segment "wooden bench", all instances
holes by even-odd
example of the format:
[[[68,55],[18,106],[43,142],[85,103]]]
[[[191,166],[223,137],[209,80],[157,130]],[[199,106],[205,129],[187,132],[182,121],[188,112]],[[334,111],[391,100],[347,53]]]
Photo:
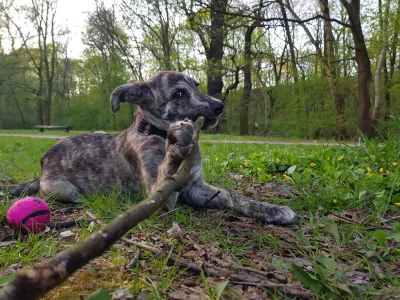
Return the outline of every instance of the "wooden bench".
[[[37,130],[38,128],[41,133],[42,131],[43,133],[44,129],[49,130],[64,130],[66,132],[70,132],[68,131],[74,127],[70,126],[60,126],[44,125],[37,125],[35,126],[34,126]]]

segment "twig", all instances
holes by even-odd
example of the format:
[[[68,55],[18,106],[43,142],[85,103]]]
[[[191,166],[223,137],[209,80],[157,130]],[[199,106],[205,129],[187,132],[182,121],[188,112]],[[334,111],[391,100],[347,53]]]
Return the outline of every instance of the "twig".
[[[148,198],[109,223],[96,232],[91,235],[81,243],[62,252],[55,257],[38,266],[24,269],[18,272],[16,278],[0,290],[0,300],[35,300],[40,298],[53,288],[60,284],[73,273],[91,260],[101,255],[113,244],[140,222],[147,218],[156,211],[163,206],[165,202],[170,196],[174,192],[181,189],[186,183],[199,148],[194,146],[192,151],[182,162],[177,172],[161,184],[155,193],[151,194]],[[204,117],[199,117],[195,123],[196,136],[195,143],[197,143],[199,132],[204,123]]]
[[[131,261],[124,267],[127,269],[134,269],[138,260],[139,260],[140,256],[140,249],[139,247],[136,251],[135,255]]]
[[[12,244],[17,243],[17,240],[12,240],[8,241],[0,242],[0,247],[2,247],[7,246]]]
[[[47,224],[48,227],[52,229],[64,229],[76,226],[83,223],[89,223],[95,221],[94,219],[78,219],[76,220],[65,221],[59,222],[52,222]]]
[[[278,290],[285,294],[287,296],[292,297],[298,299],[307,299],[307,300],[315,298],[311,292],[307,291],[299,291],[293,290],[291,289],[302,288],[302,286],[296,285],[277,284],[271,283],[256,282],[238,281],[230,281],[230,283],[234,284],[243,285],[247,285],[261,287],[271,290]]]
[[[391,217],[385,220],[383,220],[379,223],[383,224],[398,220],[400,219],[400,216],[393,216],[395,217]]]
[[[222,192],[219,190],[210,198],[211,199],[206,200],[202,206],[205,206],[211,201],[218,195]]]

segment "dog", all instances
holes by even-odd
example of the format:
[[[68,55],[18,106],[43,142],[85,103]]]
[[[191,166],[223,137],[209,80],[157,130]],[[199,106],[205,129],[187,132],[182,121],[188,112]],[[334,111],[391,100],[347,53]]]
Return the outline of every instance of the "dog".
[[[60,202],[77,203],[84,201],[84,196],[95,192],[108,193],[114,189],[131,194],[145,190],[149,194],[153,192],[161,182],[175,173],[183,160],[194,147],[199,147],[197,143],[193,143],[194,135],[194,121],[200,116],[205,117],[204,130],[215,127],[224,107],[222,102],[199,91],[197,81],[179,72],[163,71],[145,81],[131,81],[118,87],[112,92],[110,100],[113,113],[119,112],[120,103],[125,102],[138,106],[136,122],[127,129],[116,135],[95,133],[78,135],[66,138],[60,141],[47,151],[41,159],[41,176],[32,182],[8,186],[8,194],[18,196],[24,193],[30,195],[40,192],[42,197],[51,197]],[[239,214],[272,224],[283,225],[293,224],[296,219],[295,213],[288,207],[275,205],[256,201],[229,189],[222,189],[206,184],[203,178],[201,153],[197,151],[194,164],[185,187],[177,194],[177,202],[191,206],[206,209],[229,209]]]

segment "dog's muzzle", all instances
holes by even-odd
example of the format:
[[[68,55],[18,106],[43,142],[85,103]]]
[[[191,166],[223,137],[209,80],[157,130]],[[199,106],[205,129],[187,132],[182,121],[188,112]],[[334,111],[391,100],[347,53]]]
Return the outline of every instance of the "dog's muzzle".
[[[219,101],[213,101],[210,106],[211,110],[212,109],[216,116],[220,116],[221,115],[224,108],[224,106],[223,102]]]

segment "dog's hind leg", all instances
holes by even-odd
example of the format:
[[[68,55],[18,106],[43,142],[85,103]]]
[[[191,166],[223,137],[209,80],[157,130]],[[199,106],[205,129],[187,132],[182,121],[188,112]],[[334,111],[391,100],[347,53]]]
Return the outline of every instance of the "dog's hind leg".
[[[257,201],[244,196],[230,189],[223,189],[214,187],[203,182],[199,183],[194,183],[185,188],[180,194],[179,198],[180,202],[199,208],[214,209],[230,209],[239,214],[259,220],[266,223],[281,225],[288,225],[296,222],[296,215],[288,206],[280,206]]]
[[[42,197],[49,197],[57,201],[67,203],[71,203],[78,204],[83,202],[84,200],[78,191],[77,187],[70,183],[65,181],[57,180],[52,180],[46,179],[48,180],[40,180],[40,192]]]

